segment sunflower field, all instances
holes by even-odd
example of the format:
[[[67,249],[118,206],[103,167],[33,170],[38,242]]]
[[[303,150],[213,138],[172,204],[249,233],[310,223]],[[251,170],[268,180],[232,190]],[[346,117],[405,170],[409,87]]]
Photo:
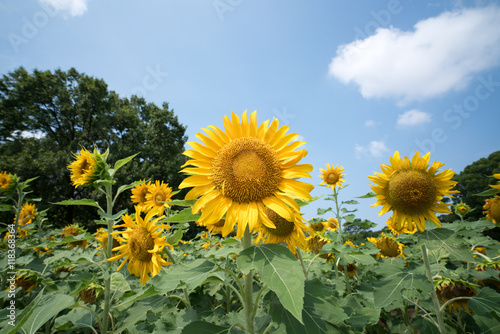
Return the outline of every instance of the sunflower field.
[[[100,228],[93,234],[77,224],[54,230],[44,211],[38,211],[36,203],[43,199],[30,198],[30,182],[5,171],[0,173],[0,210],[10,213],[14,220],[2,222],[2,233],[0,333],[171,333],[184,334],[261,333],[498,333],[500,329],[500,244],[483,233],[493,228],[500,219],[500,184],[478,195],[485,196],[484,219],[472,222],[462,220],[471,210],[467,203],[447,204],[446,199],[457,193],[454,172],[424,153],[416,152],[412,157],[402,156],[397,152],[368,179],[372,192],[355,199],[342,199],[342,191],[346,186],[343,166],[328,163],[321,171],[319,186],[324,187],[324,196],[310,197],[315,182],[306,182],[314,166],[300,163],[307,153],[296,133],[288,133],[288,126],[280,126],[277,119],[257,123],[257,112],[223,117],[223,128],[208,125],[184,153],[189,158],[180,172],[187,176],[176,191],[161,181],[137,180],[130,184],[117,184],[114,175],[135,156],[112,162],[108,160],[109,151],[80,149],[68,167],[73,187],[88,187],[104,196],[102,203],[90,198],[63,201],[52,205],[79,205],[98,213]],[[366,228],[375,227],[373,223],[356,219],[356,205],[380,206],[380,214],[387,218],[387,231],[375,237],[361,238],[345,232],[345,224],[362,224]],[[313,201],[323,201],[327,208],[318,210],[318,218],[305,221],[300,210]],[[135,204],[135,212],[115,209],[116,200],[122,197],[128,197]],[[443,225],[436,215],[453,211],[462,219]],[[197,224],[205,229],[192,238],[186,235]],[[183,198],[179,198],[179,189],[189,190]]]

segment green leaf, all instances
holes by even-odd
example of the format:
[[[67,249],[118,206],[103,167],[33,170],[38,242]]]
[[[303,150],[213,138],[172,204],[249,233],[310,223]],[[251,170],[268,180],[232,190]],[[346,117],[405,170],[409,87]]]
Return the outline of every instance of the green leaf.
[[[11,205],[5,204],[0,204],[0,211],[15,211],[15,207]]]
[[[112,292],[114,293],[115,291],[126,292],[131,290],[129,283],[128,283],[123,275],[119,272],[115,272],[111,274],[111,282],[110,287]]]
[[[166,202],[168,204],[172,206],[176,206],[191,207],[195,204],[197,200],[196,199],[194,200],[174,200]]]
[[[136,303],[132,306],[127,309],[127,315],[124,320],[121,324],[119,328],[114,333],[120,333],[124,332],[128,328],[135,328],[137,322],[142,321],[147,321],[147,312],[155,310],[160,309],[165,302],[165,297],[160,295],[155,295],[142,300]]]
[[[355,215],[353,214],[348,214],[350,215],[346,215],[341,218],[344,218],[347,223],[352,223],[354,221],[355,217]]]
[[[181,333],[184,334],[221,334],[230,333],[231,327],[224,327],[220,326],[210,323],[202,321],[196,321],[190,323],[184,327]],[[233,331],[231,329],[231,334]]]
[[[332,211],[332,208],[331,207],[327,209],[323,209],[319,208],[317,210],[317,215],[322,215],[326,213],[327,212]]]
[[[263,283],[276,293],[284,307],[298,320],[302,323],[302,314],[304,299],[304,284],[305,278],[303,272],[299,263],[293,254],[285,246],[274,244],[264,244],[266,245],[252,246],[242,251],[239,255],[236,260],[238,266],[244,274],[249,274],[251,270],[256,270]]]
[[[118,188],[116,193],[115,198],[121,193],[126,190],[133,188],[146,182],[147,181],[136,181],[130,184],[124,185],[123,185]]]
[[[500,190],[498,189],[493,188],[489,189],[480,193],[474,194],[474,196],[481,196],[490,197],[495,195],[499,193],[500,193]]]
[[[377,194],[373,192],[368,192],[368,193],[362,196],[354,197],[357,198],[373,198],[377,196]]]
[[[102,210],[98,203],[91,199],[83,199],[75,200],[71,199],[69,200],[65,200],[60,202],[54,203],[51,204],[62,205],[79,205],[90,206],[98,208]]]
[[[419,244],[423,244],[428,247],[430,252],[434,249],[444,249],[449,253],[452,260],[456,260],[468,262],[476,262],[471,253],[469,247],[464,244],[462,238],[458,237],[454,231],[444,228],[437,228],[435,229],[427,230],[419,235],[418,240]]]
[[[496,291],[490,288],[486,287],[481,289],[478,295],[472,297],[468,302],[468,306],[475,314],[485,316],[490,316],[492,313],[496,313],[500,315],[500,294]]]
[[[162,271],[151,280],[151,284],[156,288],[159,294],[164,294],[184,286],[191,290],[201,285],[205,280],[208,277],[214,272],[216,268],[214,264],[207,260],[202,259],[198,259],[186,264],[180,263],[169,266],[168,269]]]
[[[39,328],[62,310],[75,304],[74,298],[63,294],[55,294],[43,295],[43,289],[29,305],[18,314],[15,321],[16,325],[17,326],[4,328],[5,333],[13,334],[19,332],[30,334],[36,333]]]
[[[128,210],[126,209],[125,209],[111,215],[106,214],[104,211],[100,210],[98,210],[98,213],[100,217],[104,219],[108,219],[114,221],[118,220],[122,215],[127,214]]]
[[[182,229],[177,229],[174,233],[167,238],[167,242],[171,245],[175,245],[182,239],[184,232]]]
[[[65,330],[69,330],[76,327],[94,327],[94,324],[96,321],[94,314],[88,310],[80,307],[76,307],[71,309],[68,313],[59,317],[55,319],[54,325],[54,329],[56,329],[60,331]]]
[[[137,154],[139,153],[135,154],[126,158],[119,160],[116,162],[113,168],[115,171],[115,172],[124,165],[126,164],[136,156],[139,155]]]
[[[114,309],[119,312],[123,312],[123,310],[127,309],[135,302],[158,294],[154,286],[148,284],[140,290],[135,292],[135,294],[129,297],[120,300],[118,304],[116,304],[112,305],[112,309]]]
[[[162,222],[175,222],[179,223],[197,221],[201,215],[202,214],[192,214],[192,209],[190,208],[186,208],[181,211],[173,216],[166,219],[162,220]]]
[[[312,200],[304,201],[296,199],[295,200],[299,206],[300,207],[302,207],[308,205],[308,204],[321,198],[325,196],[323,195],[319,196],[315,196],[310,199]]]
[[[359,202],[355,200],[349,200],[347,201],[342,201],[342,204],[354,204],[352,205],[356,204],[359,204]]]

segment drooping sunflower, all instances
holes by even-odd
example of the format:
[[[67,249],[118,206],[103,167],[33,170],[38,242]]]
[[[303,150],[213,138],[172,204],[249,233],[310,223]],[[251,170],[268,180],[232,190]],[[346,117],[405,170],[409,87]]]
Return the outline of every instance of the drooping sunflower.
[[[333,164],[326,164],[327,170],[319,168],[322,173],[320,176],[322,179],[320,185],[325,185],[333,190],[337,186],[341,187],[343,182],[345,182],[346,181],[342,178],[346,175],[343,174],[344,169],[343,167],[338,165],[334,167],[333,168]]]
[[[454,298],[461,297],[471,297],[477,295],[477,291],[475,289],[476,285],[460,279],[443,278],[437,281],[434,281],[434,285],[436,293],[441,302],[444,303],[449,300]],[[460,313],[462,307],[467,313],[471,314],[467,304],[468,299],[457,299],[448,304],[449,311],[456,310]]]
[[[257,127],[257,115],[254,111],[248,119],[246,110],[240,119],[233,111],[231,120],[227,115],[223,117],[224,131],[213,125],[204,130],[206,134],[199,133],[195,136],[203,143],[191,142],[187,143],[194,148],[183,153],[192,159],[187,161],[182,171],[191,175],[182,182],[179,188],[195,187],[186,194],[186,200],[199,198],[192,208],[193,214],[202,211],[199,221],[206,226],[217,223],[225,215],[225,222],[222,232],[223,236],[227,236],[238,222],[237,237],[241,238],[246,228],[254,232],[259,226],[259,221],[271,229],[276,227],[265,214],[266,207],[272,210],[288,221],[295,221],[295,212],[301,211],[294,199],[307,200],[311,199],[310,192],[315,186],[294,179],[311,176],[307,173],[312,170],[311,164],[296,164],[308,153],[304,149],[296,151],[304,142],[295,140],[299,135],[294,133],[287,134],[288,126],[279,127],[279,122],[276,118],[271,122],[267,120]]]
[[[492,221],[493,223],[497,224],[500,220],[500,196],[496,195],[495,194],[494,198],[486,199],[485,202],[486,202],[482,209],[484,209],[483,214],[485,214],[487,219]]]
[[[95,181],[99,179],[101,173],[104,169],[104,163],[103,158],[95,148],[94,153],[89,152],[84,148],[82,148],[79,153],[75,155],[75,160],[67,167],[71,172],[71,180],[76,189],[79,186],[89,186]]]
[[[146,195],[146,201],[142,208],[142,211],[157,210],[160,214],[164,212],[165,208],[169,208],[171,206],[167,202],[171,200],[172,187],[168,187],[168,183],[164,183],[157,180],[155,183],[149,186],[149,191]]]
[[[61,232],[63,238],[65,238],[69,236],[78,236],[84,234],[86,234],[86,231],[81,227],[77,224],[72,224],[65,227],[64,228]],[[72,249],[75,247],[82,248],[80,249],[84,249],[88,246],[88,241],[86,240],[80,240],[76,241],[73,241],[66,244]]]
[[[417,229],[416,224],[412,222],[405,221],[401,227],[400,228],[397,224],[396,225],[391,216],[386,222],[386,224],[390,231],[393,235],[406,234],[412,234],[416,233]]]
[[[150,193],[151,183],[151,181],[140,184],[131,189],[132,195],[131,194],[131,199],[133,203],[138,203],[136,204],[143,212],[147,201],[147,199],[146,195]]]
[[[399,230],[407,220],[416,223],[420,231],[424,231],[426,219],[440,227],[441,223],[434,213],[451,213],[447,204],[442,202],[443,196],[451,196],[459,191],[451,190],[457,182],[450,180],[455,173],[450,169],[437,173],[438,169],[445,164],[436,161],[429,167],[430,152],[421,157],[417,151],[411,160],[407,157],[401,158],[397,150],[390,159],[391,165],[381,165],[382,173],[375,172],[376,176],[368,176],[375,185],[369,185],[376,194],[377,202],[370,206],[384,206],[379,213],[379,217],[391,210],[394,223]]]
[[[150,279],[149,272],[152,278],[159,273],[162,266],[166,266],[172,264],[163,259],[160,254],[165,246],[173,248],[161,235],[164,229],[170,228],[170,226],[160,224],[157,222],[165,217],[161,216],[153,217],[157,214],[156,210],[151,210],[146,214],[145,218],[141,218],[141,209],[136,206],[135,219],[128,215],[122,215],[123,224],[113,226],[117,228],[127,227],[126,231],[116,231],[111,233],[123,244],[113,249],[113,251],[119,251],[118,255],[108,259],[108,261],[114,261],[125,257],[125,259],[120,265],[117,270],[119,270],[128,262],[127,268],[130,273],[140,277],[143,286]]]
[[[380,251],[377,255],[377,258],[383,257],[384,258],[394,258],[400,255],[403,259],[405,258],[403,250],[404,245],[398,242],[397,239],[389,236],[387,236],[383,233],[381,233],[381,237],[379,239],[370,237],[367,238],[367,240],[375,245]]]
[[[258,236],[255,240],[256,244],[262,240],[265,243],[273,243],[278,244],[284,242],[292,253],[296,254],[296,248],[306,249],[306,238],[304,232],[307,228],[300,213],[294,213],[294,220],[288,220],[282,217],[271,209],[266,208],[265,213],[268,219],[277,227],[271,228],[262,223]]]

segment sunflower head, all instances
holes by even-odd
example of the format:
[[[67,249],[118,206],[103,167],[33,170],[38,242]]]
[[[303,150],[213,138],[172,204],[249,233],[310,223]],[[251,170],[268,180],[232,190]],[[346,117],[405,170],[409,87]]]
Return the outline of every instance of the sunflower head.
[[[330,241],[323,237],[319,234],[313,234],[315,235],[311,235],[306,238],[306,242],[307,250],[314,253],[314,254],[318,254],[325,244],[326,245]],[[333,256],[333,253],[331,253],[331,256]]]
[[[438,297],[442,303],[444,303],[449,300],[458,297],[471,297],[476,295],[477,293],[475,289],[476,285],[460,279],[443,278],[437,281],[434,281],[434,286]],[[449,309],[450,311],[454,310],[460,312],[462,308],[468,313],[471,314],[471,313],[467,305],[468,299],[457,299],[449,304]]]
[[[97,249],[103,249],[104,253],[106,253],[108,241],[108,233],[107,229],[101,228],[100,228],[95,232],[94,236],[99,242]],[[120,245],[119,241],[114,237],[116,236],[112,236],[113,238],[112,244],[112,248],[118,247]]]
[[[351,263],[352,264],[347,264],[347,273],[349,277],[353,277],[357,276],[359,270],[357,266],[355,264]],[[345,270],[345,267],[343,265],[339,265],[338,268],[338,270],[343,271]]]
[[[156,210],[161,214],[165,209],[171,207],[167,202],[171,200],[172,192],[173,189],[170,187],[168,187],[168,183],[164,183],[157,180],[155,183],[149,186],[149,191],[146,195],[146,201],[142,208],[143,211]]]
[[[306,248],[305,236],[304,231],[306,228],[300,213],[296,213],[293,220],[287,220],[274,211],[266,207],[265,212],[268,219],[274,224],[275,228],[268,227],[264,224],[261,224],[260,232],[255,241],[256,243],[262,240],[266,243],[280,243],[285,242],[291,252],[295,254],[297,247],[304,249]]]
[[[405,257],[403,251],[404,245],[400,243],[394,238],[386,235],[382,232],[380,239],[368,237],[367,240],[375,245],[380,251],[377,255],[377,258],[383,257],[386,258],[394,258],[400,255],[404,259]]]
[[[103,293],[104,292],[104,288],[98,284],[94,283],[90,283],[90,284],[78,293],[79,297],[87,304],[95,304],[96,302]]]
[[[321,169],[319,170],[323,173],[319,176],[322,178],[320,185],[324,185],[331,188],[333,191],[336,186],[337,186],[341,187],[343,182],[345,182],[346,181],[342,178],[344,177],[343,171],[344,171],[343,167],[338,165],[334,167],[333,168],[333,164],[327,164],[326,167],[327,167],[325,171],[325,169]]]
[[[147,199],[146,195],[150,193],[151,181],[147,182],[147,183],[143,180],[141,180],[145,182],[131,189],[132,194],[131,197],[132,202],[136,204],[143,212],[146,205]]]
[[[445,164],[436,161],[429,167],[430,152],[421,157],[417,151],[411,160],[407,157],[401,158],[396,150],[394,156],[390,158],[391,165],[381,165],[382,173],[374,173],[377,175],[368,177],[375,184],[369,186],[376,194],[377,202],[371,206],[383,205],[380,215],[392,210],[392,218],[399,231],[406,221],[415,222],[420,231],[424,231],[426,218],[440,228],[441,224],[435,213],[451,213],[447,205],[442,200],[444,196],[451,196],[459,191],[451,190],[457,182],[451,180],[455,172],[449,169],[437,174],[438,169]]]
[[[498,189],[500,190],[500,174],[494,174],[493,176],[494,178],[499,180],[499,182],[495,185],[489,185],[491,188]]]
[[[22,208],[19,215],[19,225],[22,226],[26,225],[31,224],[37,213],[36,209],[35,204],[33,204],[25,203]]]
[[[398,226],[393,220],[391,216],[386,222],[387,226],[392,234],[394,235],[405,234],[413,234],[417,231],[416,224],[413,222],[409,223],[408,221],[405,221],[402,226]]]
[[[453,210],[455,213],[456,214],[463,217],[472,211],[470,206],[462,202],[460,202],[453,205]]]
[[[78,154],[75,154],[75,160],[67,167],[71,172],[71,180],[76,189],[79,185],[84,187],[92,185],[96,181],[104,178],[107,171],[106,161],[107,153],[101,154],[96,147],[93,153],[89,152],[83,147]]]
[[[23,294],[25,294],[33,290],[43,279],[43,277],[37,272],[32,270],[26,269],[21,269],[17,272],[18,276],[15,279],[16,283],[16,287],[22,287],[23,289]]]
[[[61,235],[64,239],[65,238],[69,236],[74,236],[85,235],[86,233],[85,229],[84,229],[77,224],[71,224],[71,225],[64,227],[65,228],[61,231]],[[88,244],[87,240],[80,240],[76,241],[72,241],[67,244],[72,250],[75,246],[82,249],[86,248]]]
[[[258,127],[256,111],[248,118],[246,110],[241,117],[232,112],[231,120],[227,115],[223,119],[224,131],[213,125],[204,130],[205,134],[199,133],[195,136],[203,143],[191,142],[187,143],[193,148],[183,153],[192,159],[187,161],[182,172],[190,174],[178,188],[194,187],[186,195],[185,200],[191,200],[199,198],[193,206],[193,213],[202,212],[198,223],[207,226],[218,223],[225,216],[221,235],[225,236],[232,232],[237,223],[237,237],[241,238],[245,230],[254,231],[258,229],[261,223],[270,228],[276,228],[266,214],[267,207],[288,221],[295,221],[295,216],[300,210],[294,199],[307,200],[311,199],[310,192],[314,186],[298,181],[297,178],[310,177],[311,164],[297,164],[308,152],[304,150],[295,150],[305,142],[293,141],[299,136],[293,133],[287,134],[288,126],[279,127],[279,122],[276,118],[271,122],[265,121]]]
[[[12,192],[17,186],[18,180],[17,176],[6,172],[7,171],[4,171],[0,173],[0,191],[7,192]]]
[[[220,219],[217,223],[206,226],[209,232],[214,233],[222,233],[223,228],[225,223],[225,219]]]
[[[496,195],[495,194],[494,198],[486,199],[485,202],[486,202],[484,206],[483,207],[483,214],[485,214],[487,219],[492,221],[493,223],[497,224],[497,222],[500,222],[500,196]]]
[[[141,209],[136,206],[136,210],[134,218],[128,215],[122,215],[123,225],[115,225],[115,228],[126,228],[126,230],[111,232],[122,244],[112,250],[120,252],[115,256],[107,260],[114,261],[122,258],[126,258],[116,270],[120,270],[128,261],[128,269],[130,273],[140,277],[143,285],[150,279],[149,272],[152,278],[159,273],[162,267],[171,264],[162,258],[161,253],[165,246],[173,248],[165,239],[166,237],[162,236],[162,232],[171,227],[158,222],[166,216],[156,216],[157,210],[150,210],[143,219],[141,216]]]

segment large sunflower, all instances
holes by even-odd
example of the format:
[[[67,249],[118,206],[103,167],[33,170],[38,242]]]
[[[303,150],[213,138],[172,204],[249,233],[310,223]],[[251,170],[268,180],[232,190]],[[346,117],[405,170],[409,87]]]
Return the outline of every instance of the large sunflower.
[[[277,228],[271,228],[263,224],[261,226],[259,235],[254,242],[258,243],[261,239],[265,243],[275,243],[277,244],[285,242],[291,252],[296,253],[296,248],[306,249],[306,238],[304,232],[307,228],[303,221],[303,219],[299,213],[294,213],[294,219],[289,221],[290,220],[285,219],[269,208],[265,208],[265,213]]]
[[[168,183],[166,184],[157,180],[155,183],[149,186],[149,191],[146,195],[146,201],[142,207],[142,211],[148,211],[153,209],[158,210],[157,212],[161,214],[163,213],[165,209],[170,207],[167,202],[171,200],[172,188],[168,187]]]
[[[107,260],[112,261],[125,257],[125,259],[116,270],[120,270],[128,261],[128,269],[130,273],[140,277],[143,285],[150,279],[149,272],[152,278],[160,272],[161,266],[165,266],[171,264],[163,259],[160,254],[165,246],[173,248],[165,239],[165,236],[161,236],[163,230],[170,227],[167,225],[157,224],[164,216],[154,217],[157,210],[152,210],[147,213],[144,219],[141,216],[141,209],[136,206],[135,219],[128,215],[122,215],[123,224],[114,226],[115,228],[126,227],[126,231],[117,231],[110,233],[114,236],[123,244],[112,249],[114,251],[119,251],[119,254]]]
[[[192,208],[193,213],[202,212],[199,222],[206,226],[217,223],[226,214],[225,222],[222,232],[223,236],[229,235],[238,221],[237,237],[241,238],[246,228],[252,231],[259,227],[259,221],[269,228],[276,228],[265,212],[265,207],[269,208],[288,221],[294,221],[299,208],[294,199],[310,200],[310,192],[315,186],[294,179],[304,177],[310,177],[309,173],[312,169],[311,164],[296,164],[308,153],[304,149],[296,151],[304,142],[295,140],[299,135],[294,133],[286,134],[288,126],[279,127],[279,121],[275,118],[271,123],[268,119],[258,127],[256,111],[252,113],[248,119],[246,110],[240,119],[233,111],[231,120],[227,115],[223,117],[224,131],[213,125],[204,130],[206,135],[199,132],[196,136],[203,144],[193,142],[187,143],[194,148],[183,153],[191,158],[183,167],[190,165],[194,167],[186,167],[182,171],[191,175],[182,182],[179,188],[195,187],[186,194],[186,200],[198,199]]]
[[[320,168],[322,180],[320,184],[321,185],[325,185],[333,190],[337,186],[341,187],[343,182],[345,182],[344,178],[343,180],[344,175],[342,172],[344,171],[343,167],[339,166],[333,167],[333,164],[328,164],[326,165],[327,169],[325,170]]]
[[[84,148],[82,148],[79,153],[75,155],[75,160],[67,167],[71,172],[71,180],[76,189],[79,186],[88,186],[90,185],[99,178],[99,173],[103,163],[101,158],[99,154],[89,152]]]
[[[443,196],[448,196],[459,191],[451,190],[457,182],[450,180],[455,173],[450,169],[437,173],[438,169],[445,164],[436,161],[428,168],[430,156],[430,152],[421,157],[417,151],[411,160],[407,157],[401,158],[398,151],[390,159],[391,165],[381,165],[382,173],[375,172],[376,176],[368,176],[375,185],[369,185],[376,194],[377,202],[371,206],[383,206],[379,216],[393,210],[392,218],[397,229],[401,229],[405,221],[414,221],[420,230],[424,232],[426,219],[440,227],[442,225],[434,213],[451,213],[447,204],[442,202]]]
[[[500,197],[497,195],[495,195],[494,198],[486,199],[485,202],[486,202],[482,209],[484,209],[483,214],[485,214],[487,219],[492,221],[492,222],[496,224],[500,222]]]

